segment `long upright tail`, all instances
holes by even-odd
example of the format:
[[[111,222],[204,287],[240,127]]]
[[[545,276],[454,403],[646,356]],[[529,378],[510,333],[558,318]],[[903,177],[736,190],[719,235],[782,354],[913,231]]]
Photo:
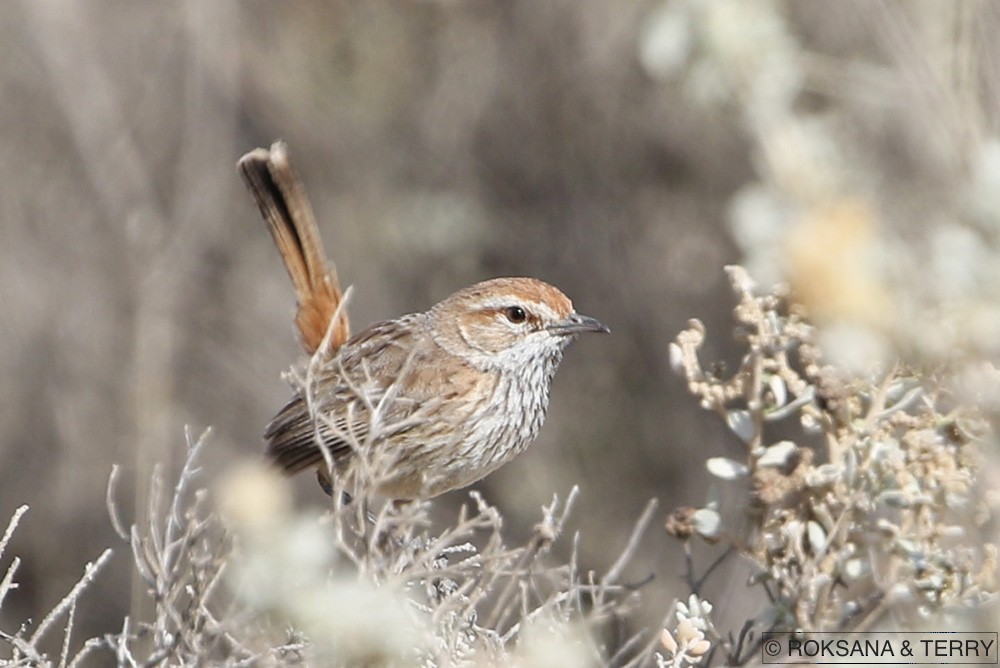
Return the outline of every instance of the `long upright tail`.
[[[296,291],[298,308],[295,320],[303,346],[310,355],[319,348],[336,313],[338,319],[331,334],[330,352],[337,350],[349,336],[349,326],[346,309],[339,307],[343,298],[335,268],[326,258],[315,217],[303,186],[292,168],[286,144],[277,141],[269,149],[257,148],[243,156],[238,163],[238,169],[256,202],[278,248]]]

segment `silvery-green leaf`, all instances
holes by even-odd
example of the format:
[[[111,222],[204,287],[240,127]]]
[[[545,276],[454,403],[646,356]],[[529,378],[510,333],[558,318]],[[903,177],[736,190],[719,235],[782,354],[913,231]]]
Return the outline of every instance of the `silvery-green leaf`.
[[[956,525],[950,525],[939,528],[939,535],[943,537],[954,538],[962,538],[965,534],[965,530],[962,526]]]
[[[922,552],[918,544],[913,541],[899,537],[897,537],[895,541],[897,547],[903,552],[912,557],[922,557]]]
[[[826,532],[832,532],[837,524],[826,505],[821,503],[822,504],[816,504],[813,509],[813,517],[823,528]]]
[[[864,575],[867,569],[867,565],[864,560],[855,558],[844,562],[842,569],[842,574],[845,579],[849,581],[855,581]]]
[[[881,518],[876,521],[876,528],[889,536],[894,536],[898,534],[899,528],[894,524],[885,518]]]
[[[844,457],[844,478],[848,485],[852,485],[855,481],[855,476],[857,469],[857,456],[854,448],[849,448]]]
[[[787,399],[787,390],[785,381],[779,375],[771,375],[768,379],[767,383],[774,400],[774,409],[784,405]]]
[[[888,592],[886,598],[887,602],[897,604],[907,602],[913,600],[913,593],[908,585],[902,582],[898,582],[891,587]]]
[[[726,424],[743,442],[748,443],[753,439],[756,430],[752,416],[749,411],[742,409],[735,409],[726,412]]]
[[[945,504],[947,508],[953,510],[965,508],[969,503],[969,496],[952,492],[947,492],[945,495]]]
[[[905,393],[912,385],[911,380],[899,378],[890,383],[885,392],[885,398],[887,402],[895,401]]]
[[[895,412],[905,410],[923,394],[923,389],[919,386],[912,389],[908,392],[897,402],[880,413],[878,417],[883,418]]]
[[[957,431],[958,442],[964,442],[976,439],[983,436],[983,424],[974,419],[966,417],[960,417],[955,420],[954,426]]]
[[[827,463],[813,468],[808,471],[805,477],[805,481],[808,486],[815,488],[829,485],[836,481],[840,476],[841,470],[838,465]]]
[[[824,550],[827,542],[827,534],[817,521],[810,520],[807,524],[807,536],[809,544],[812,549],[813,554],[819,554]]]
[[[674,373],[680,376],[685,376],[685,369],[683,361],[684,356],[681,346],[675,342],[671,342],[668,347],[669,353],[669,360],[670,366]]]
[[[692,523],[696,532],[703,538],[707,540],[712,540],[718,538],[721,533],[721,516],[715,511],[707,508],[703,508],[696,511],[692,516]]]
[[[736,480],[745,476],[749,473],[749,467],[745,464],[732,459],[721,457],[711,457],[706,462],[706,467],[711,474],[723,480],[731,481]]]
[[[709,601],[700,598],[695,594],[689,594],[689,605],[698,617],[708,617],[712,611],[713,607]]]
[[[892,507],[903,508],[909,507],[911,504],[910,500],[906,494],[900,490],[887,490],[882,492],[878,495],[878,499],[882,502]]]
[[[870,447],[869,457],[874,461],[880,461],[884,456],[886,449],[885,441],[877,441],[872,443]]]
[[[761,467],[785,467],[790,457],[797,451],[797,447],[792,441],[781,441],[771,446],[767,447],[764,453],[757,461],[757,465]]]
[[[782,528],[782,531],[786,538],[790,543],[799,544],[803,531],[803,524],[800,520],[794,519],[786,522]]]
[[[802,407],[812,402],[815,397],[815,387],[809,386],[803,393],[790,402],[767,412],[764,417],[768,421],[775,421],[780,420],[790,415]],[[813,417],[804,414],[802,417],[804,428],[811,429],[818,428]]]

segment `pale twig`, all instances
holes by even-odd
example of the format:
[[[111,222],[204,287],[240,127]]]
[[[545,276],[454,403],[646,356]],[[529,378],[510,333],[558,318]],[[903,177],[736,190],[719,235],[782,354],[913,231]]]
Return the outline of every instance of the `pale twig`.
[[[487,622],[488,627],[498,630],[512,611],[508,604],[516,589],[522,575],[544,546],[550,544],[558,535],[567,516],[567,513],[578,493],[578,488],[574,487],[567,499],[567,505],[561,521],[553,524],[552,517],[559,503],[558,497],[554,497],[552,503],[548,506],[543,508],[543,521],[535,525],[528,547],[524,549],[507,585],[501,592]]]
[[[647,503],[641,515],[634,525],[625,547],[614,563],[608,570],[601,580],[602,586],[608,586],[616,583],[623,570],[635,555],[640,541],[648,526],[658,505],[658,499],[652,498]]]
[[[153,466],[153,470],[150,480],[149,493],[147,499],[146,515],[149,529],[148,534],[148,539],[140,542],[143,553],[143,557],[151,567],[155,567],[157,561],[156,556],[162,552],[162,538],[156,529],[160,526],[163,489],[162,467],[158,464]]]
[[[43,655],[31,644],[19,635],[12,635],[0,630],[0,638],[9,644],[13,648],[12,665],[24,665],[20,660],[20,654],[23,653],[25,658],[31,663],[27,665],[44,665],[45,659]]]
[[[88,563],[85,567],[84,574],[67,595],[45,616],[29,640],[30,645],[36,645],[51,626],[65,611],[75,604],[76,600],[82,592],[93,580],[98,572],[110,558],[113,551],[109,548],[104,550],[98,558],[93,562]]]
[[[302,385],[307,408],[312,418],[314,442],[320,449],[332,481],[335,476],[334,460],[329,447],[320,430],[323,421],[316,419],[319,413],[314,392],[316,384],[316,375],[319,369],[329,361],[333,335],[340,321],[341,314],[345,311],[352,292],[352,286],[348,286],[344,291],[332,317],[329,322],[319,347],[310,358],[306,370],[306,376]]]
[[[28,505],[22,505],[16,509],[8,523],[8,524],[2,537],[0,537],[0,557],[2,557],[9,541],[21,518],[28,509]]]
[[[638,668],[644,665],[652,655],[660,640],[660,633],[652,633],[650,638],[640,651],[635,654],[628,662],[621,664],[621,668]],[[665,616],[659,628],[666,628],[673,616],[673,612]]]
[[[15,574],[20,564],[20,559],[15,556],[10,565],[2,580],[0,580],[0,608],[2,608],[3,602],[8,592],[18,587],[17,585],[13,580]]]
[[[106,488],[106,507],[112,527],[115,532],[122,540],[129,541],[129,533],[125,528],[119,514],[115,498],[117,489],[117,485],[120,474],[120,468],[117,464],[113,464]]]
[[[136,666],[137,662],[133,656],[129,647],[129,640],[133,637],[129,630],[131,619],[126,615],[123,620],[122,631],[116,636],[112,636],[108,638],[109,646],[115,653],[118,665]],[[110,644],[113,639],[115,644]]]
[[[176,482],[166,529],[167,544],[171,543],[176,530],[183,524],[180,510],[182,501],[185,497],[188,487],[199,470],[195,464],[205,443],[212,431],[211,427],[204,429],[196,441],[192,444],[190,431],[186,426],[185,431],[185,437],[188,447],[188,454]]]
[[[606,664],[610,666],[615,666],[620,664],[633,649],[637,645],[641,642],[645,634],[643,631],[634,634],[619,647],[611,658],[607,660]],[[644,657],[644,654],[638,654],[637,657]]]
[[[133,556],[133,563],[139,575],[149,588],[154,588],[156,584],[156,578],[154,574],[150,569],[148,563],[148,558],[145,552],[145,541],[142,540],[141,535],[137,526],[133,525],[130,530],[129,541],[130,546]]]
[[[69,648],[76,608],[76,598],[71,603],[67,615],[67,619],[64,632],[64,636],[60,655],[59,668],[66,668]]]
[[[66,668],[77,668],[87,656],[91,654],[94,650],[106,647],[106,641],[101,638],[91,638],[86,641],[81,649],[72,659]]]

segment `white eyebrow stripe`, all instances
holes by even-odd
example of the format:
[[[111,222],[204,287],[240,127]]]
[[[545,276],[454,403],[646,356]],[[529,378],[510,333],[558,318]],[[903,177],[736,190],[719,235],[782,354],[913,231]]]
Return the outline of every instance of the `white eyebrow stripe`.
[[[537,302],[526,300],[522,297],[518,297],[513,295],[505,295],[502,297],[498,297],[482,302],[483,309],[499,309],[522,304],[534,308],[540,306]]]

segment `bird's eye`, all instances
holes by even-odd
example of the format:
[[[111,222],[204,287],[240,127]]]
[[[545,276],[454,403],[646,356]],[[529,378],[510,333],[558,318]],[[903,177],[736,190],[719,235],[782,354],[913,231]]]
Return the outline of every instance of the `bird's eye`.
[[[505,309],[506,316],[510,322],[517,324],[523,323],[527,319],[527,315],[524,309],[518,306],[512,306]]]

